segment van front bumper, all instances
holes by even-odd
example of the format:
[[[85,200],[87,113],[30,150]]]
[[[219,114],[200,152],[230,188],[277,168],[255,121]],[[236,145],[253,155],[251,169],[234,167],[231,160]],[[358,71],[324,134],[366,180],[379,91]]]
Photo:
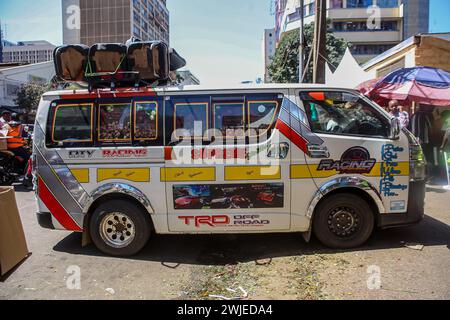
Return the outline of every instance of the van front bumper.
[[[36,214],[38,223],[42,228],[54,230],[55,229],[52,221],[52,217],[51,213],[47,212],[37,212]]]
[[[425,181],[418,181],[414,182],[410,182],[409,190],[408,209],[407,213],[403,214],[381,214],[378,225],[382,228],[386,228],[406,226],[416,224],[422,221],[425,215],[424,209],[425,203],[426,184]]]

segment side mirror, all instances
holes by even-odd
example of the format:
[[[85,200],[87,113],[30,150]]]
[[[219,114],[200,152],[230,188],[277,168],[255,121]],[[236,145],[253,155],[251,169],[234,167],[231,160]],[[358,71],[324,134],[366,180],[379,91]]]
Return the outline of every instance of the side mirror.
[[[396,118],[392,118],[390,124],[390,134],[389,139],[394,140],[398,140],[400,136],[401,128],[401,126],[399,120]]]

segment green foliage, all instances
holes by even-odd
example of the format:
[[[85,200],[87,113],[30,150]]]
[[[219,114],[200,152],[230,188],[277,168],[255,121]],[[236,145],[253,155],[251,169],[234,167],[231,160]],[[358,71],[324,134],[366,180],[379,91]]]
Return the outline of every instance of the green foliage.
[[[20,108],[25,110],[25,118],[29,119],[34,117],[36,113],[41,97],[45,92],[49,90],[49,85],[38,82],[30,82],[25,84],[24,84],[19,88],[15,102]]]
[[[272,62],[268,69],[270,77],[274,83],[298,83],[299,81],[298,71],[299,65],[299,53],[300,37],[299,30],[297,29],[284,35],[277,49]],[[337,38],[333,33],[328,32],[326,38],[326,43],[327,59],[331,65],[332,70],[339,64],[344,54],[347,47],[347,42],[341,38]],[[305,65],[308,61],[308,59],[312,46],[314,31],[314,23],[310,23],[304,27],[306,47],[305,48]],[[311,58],[305,78],[303,82],[312,82],[312,58]]]

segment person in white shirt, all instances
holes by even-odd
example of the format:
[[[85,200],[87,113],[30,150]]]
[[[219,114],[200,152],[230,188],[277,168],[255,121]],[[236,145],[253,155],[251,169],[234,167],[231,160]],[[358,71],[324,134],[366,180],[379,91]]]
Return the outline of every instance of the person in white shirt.
[[[6,134],[8,131],[8,124],[11,120],[11,113],[7,111],[3,111],[1,116],[0,119],[0,136],[6,136]]]
[[[405,111],[403,110],[403,106],[401,106],[397,100],[391,100],[389,103],[389,108],[390,114],[397,118],[399,121],[402,127],[408,127],[410,119],[409,118],[409,114]]]

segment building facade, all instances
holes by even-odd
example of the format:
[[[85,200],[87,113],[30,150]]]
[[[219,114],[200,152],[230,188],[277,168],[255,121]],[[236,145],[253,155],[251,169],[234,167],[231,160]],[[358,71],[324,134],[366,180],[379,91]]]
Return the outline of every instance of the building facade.
[[[96,43],[124,43],[133,36],[145,41],[156,40],[162,40],[169,44],[169,13],[166,4],[166,0],[62,0],[63,20],[63,41],[65,44],[72,43],[82,43],[88,45],[92,45]]]
[[[53,53],[55,46],[47,41],[43,40],[38,41],[23,41],[16,44],[12,43],[8,41],[3,41],[3,56],[2,63],[27,63],[31,64],[44,62],[53,60]]]
[[[268,69],[268,68],[272,61],[273,56],[275,55],[276,47],[276,40],[275,29],[265,29],[264,31],[262,44],[263,52],[263,66],[264,82],[269,84],[270,80]]]
[[[31,82],[49,83],[55,74],[54,66],[52,61],[23,65],[13,64],[14,63],[0,65],[0,107],[6,107],[12,110],[20,112],[15,102],[20,85]]]
[[[394,71],[404,68],[409,68],[421,66],[431,67],[441,69],[450,73],[450,33],[432,33],[430,34],[423,34],[414,36],[409,38],[388,51],[374,58],[363,65],[362,68],[369,74],[371,79],[382,77]]]
[[[327,16],[331,22],[330,29],[337,36],[344,39],[351,44],[351,50],[358,62],[363,63],[393,47],[407,38],[420,33],[426,33],[429,29],[429,0],[326,0],[327,8]],[[315,17],[315,0],[304,0],[304,7],[300,8],[300,0],[288,0],[281,18],[276,19],[276,26],[277,42],[281,39],[284,33],[300,28],[301,9],[303,11],[305,24],[313,22]],[[275,0],[282,3],[282,0]]]

